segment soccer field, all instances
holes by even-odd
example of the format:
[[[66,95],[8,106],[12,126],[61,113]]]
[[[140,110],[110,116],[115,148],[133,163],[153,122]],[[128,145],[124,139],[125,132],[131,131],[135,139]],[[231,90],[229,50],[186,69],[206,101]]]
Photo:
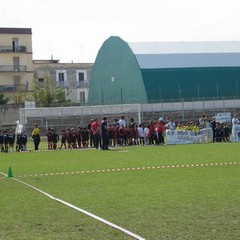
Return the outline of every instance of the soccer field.
[[[110,151],[105,151],[89,149],[85,150],[68,150],[46,151],[19,153],[2,153],[0,157],[0,170],[1,174],[0,183],[0,239],[81,239],[85,240],[102,239],[147,239],[151,240],[174,239],[240,239],[240,147],[239,143],[223,143],[219,144],[204,144],[160,146],[115,148]],[[10,178],[5,176],[10,166],[14,177]],[[102,218],[106,223],[100,222],[95,216]],[[78,210],[86,211],[94,216],[90,216]]]

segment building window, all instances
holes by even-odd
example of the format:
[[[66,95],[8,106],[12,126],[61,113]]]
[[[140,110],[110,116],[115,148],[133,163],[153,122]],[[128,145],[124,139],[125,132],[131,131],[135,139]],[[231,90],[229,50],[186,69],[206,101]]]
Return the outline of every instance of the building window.
[[[12,41],[12,48],[13,52],[17,52],[19,48],[19,47],[18,44],[19,46],[18,41],[19,41],[18,38],[13,38]]]
[[[37,86],[41,88],[44,88],[44,81],[45,83],[44,78],[38,78],[38,82]]]
[[[16,72],[20,70],[20,66],[19,57],[13,57],[13,67],[15,72],[16,70]]]
[[[85,70],[76,70],[76,82],[82,82],[87,81],[87,71]]]
[[[58,70],[56,70],[56,86],[62,88],[69,88],[69,83],[67,77],[67,70],[65,70],[61,68]]]
[[[13,79],[14,85],[15,87],[20,86],[20,76],[14,76]]]
[[[56,70],[56,81],[59,82],[64,82],[68,81],[67,78],[67,71],[62,69],[58,70]]]
[[[64,82],[64,73],[60,72],[59,74],[58,72],[58,78],[59,82]]]
[[[85,97],[85,93],[86,92],[82,91],[80,93],[80,103],[85,103],[86,101]]]
[[[84,72],[79,72],[78,75],[79,82],[82,81],[84,81]]]
[[[86,85],[87,79],[87,71],[85,70],[76,70],[76,87],[84,87],[85,83]]]

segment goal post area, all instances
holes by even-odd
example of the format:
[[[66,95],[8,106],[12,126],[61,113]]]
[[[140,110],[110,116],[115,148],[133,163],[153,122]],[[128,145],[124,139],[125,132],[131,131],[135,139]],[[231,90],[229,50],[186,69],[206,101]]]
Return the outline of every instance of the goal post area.
[[[71,120],[74,121],[74,119],[78,121],[78,123],[84,123],[89,122],[93,118],[97,117],[100,121],[105,116],[110,119],[115,119],[115,118],[119,119],[123,114],[128,122],[132,117],[136,123],[141,123],[141,119],[142,105],[140,104],[125,104],[123,105],[115,105],[93,106],[66,107],[42,108],[21,108],[19,112],[20,123],[25,125],[32,123],[32,121],[36,120],[42,124],[40,125],[44,125],[46,121],[52,121],[57,122],[58,120],[60,124],[67,121],[67,118],[71,123]]]

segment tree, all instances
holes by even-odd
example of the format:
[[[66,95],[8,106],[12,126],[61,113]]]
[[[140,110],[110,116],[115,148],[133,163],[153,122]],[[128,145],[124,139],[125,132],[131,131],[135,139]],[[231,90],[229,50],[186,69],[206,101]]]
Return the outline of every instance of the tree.
[[[34,82],[34,95],[36,103],[38,106],[47,107],[54,106],[58,106],[63,104],[68,103],[67,97],[70,93],[70,91],[69,90],[65,91],[66,90],[59,87],[56,87],[50,77],[47,71],[46,71],[44,80],[46,80],[43,83],[39,84],[36,79],[35,77]]]
[[[0,105],[7,104],[10,99],[9,97],[5,97],[3,93],[1,91],[0,93]]]

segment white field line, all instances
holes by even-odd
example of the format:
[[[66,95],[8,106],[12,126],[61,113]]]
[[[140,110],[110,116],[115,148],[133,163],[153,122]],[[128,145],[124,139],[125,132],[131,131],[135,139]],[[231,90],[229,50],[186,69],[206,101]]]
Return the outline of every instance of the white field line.
[[[162,169],[179,168],[201,167],[216,166],[236,165],[240,164],[240,162],[221,162],[219,163],[211,163],[193,164],[173,165],[154,166],[138,167],[117,168],[110,169],[86,170],[73,171],[54,173],[46,173],[34,174],[18,176],[18,178],[33,177],[51,176],[62,175],[84,174],[95,173],[105,173],[114,172],[127,171],[146,170]]]
[[[145,240],[145,239],[119,226],[104,219],[85,210],[71,204],[53,196],[35,187],[20,180],[15,178],[10,178],[37,191],[53,200],[54,200],[63,204],[80,212],[88,216],[105,224],[126,234],[130,236],[135,239],[140,240]],[[0,171],[0,174],[4,175],[6,177],[8,176]]]

